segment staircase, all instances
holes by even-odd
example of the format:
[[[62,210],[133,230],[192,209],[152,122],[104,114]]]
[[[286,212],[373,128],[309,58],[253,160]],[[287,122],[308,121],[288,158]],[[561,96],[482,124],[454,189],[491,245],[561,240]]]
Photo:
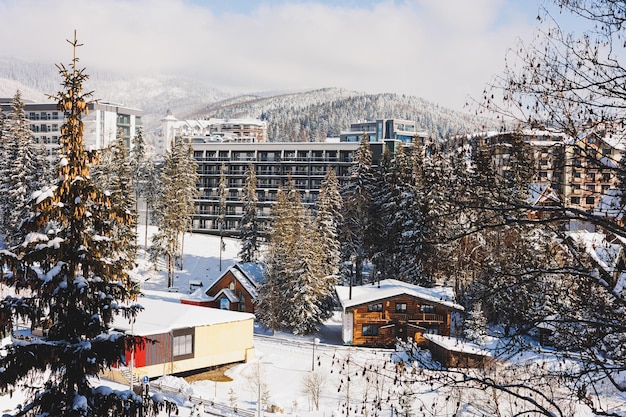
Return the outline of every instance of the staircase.
[[[122,376],[130,383],[132,383],[132,386],[141,385],[141,382],[139,378],[135,373],[131,372],[131,369],[128,367],[120,367],[119,370]]]

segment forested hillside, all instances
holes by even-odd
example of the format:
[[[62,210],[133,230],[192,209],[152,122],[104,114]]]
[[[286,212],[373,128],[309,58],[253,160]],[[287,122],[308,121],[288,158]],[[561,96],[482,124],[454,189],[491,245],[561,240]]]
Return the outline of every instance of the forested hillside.
[[[373,120],[381,118],[397,118],[417,121],[418,125],[432,137],[443,138],[451,134],[466,133],[484,129],[486,121],[472,115],[447,109],[417,97],[393,94],[366,94],[333,88],[312,91],[277,95],[269,97],[251,96],[243,96],[216,103],[203,112],[199,112],[193,117],[256,117],[269,121],[268,138],[275,141],[318,141],[328,137],[338,137],[342,130],[347,130],[351,123],[361,120]]]
[[[86,84],[95,99],[113,102],[143,110],[145,131],[149,132],[157,128],[161,119],[169,109],[179,119],[213,117],[222,118],[245,117],[261,118],[269,122],[268,138],[273,141],[318,141],[328,137],[338,137],[340,132],[349,128],[350,124],[360,120],[372,120],[382,118],[397,118],[417,121],[418,125],[432,137],[443,138],[450,134],[473,132],[484,129],[485,122],[467,112],[454,111],[417,97],[394,94],[370,94],[337,88],[331,88],[309,91],[284,93],[270,92],[241,95],[220,90],[204,82],[179,76],[159,74],[147,74],[136,76],[88,69],[92,75]],[[25,99],[41,100],[57,92],[56,66],[38,64],[0,57],[0,96],[12,97],[17,89],[21,90]]]

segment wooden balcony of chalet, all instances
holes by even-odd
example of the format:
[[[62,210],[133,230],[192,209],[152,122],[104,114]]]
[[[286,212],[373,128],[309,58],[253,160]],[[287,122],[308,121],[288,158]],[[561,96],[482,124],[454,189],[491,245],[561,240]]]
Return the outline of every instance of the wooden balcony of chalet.
[[[388,322],[392,321],[403,322],[438,324],[446,323],[446,318],[444,315],[432,313],[413,313],[413,314],[389,312],[390,311],[383,311],[379,312],[371,312],[363,313],[359,316],[362,321],[375,322]]]

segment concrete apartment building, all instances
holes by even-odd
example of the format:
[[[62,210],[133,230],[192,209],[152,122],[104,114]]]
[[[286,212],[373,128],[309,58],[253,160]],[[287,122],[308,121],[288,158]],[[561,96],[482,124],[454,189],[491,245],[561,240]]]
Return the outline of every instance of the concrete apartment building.
[[[142,125],[141,118],[143,114],[141,110],[125,107],[118,104],[101,101],[88,104],[89,113],[81,118],[84,124],[84,145],[86,150],[92,150],[105,148],[115,140],[118,131],[122,132],[128,150],[138,128]],[[52,102],[46,103],[40,103],[25,101],[24,106],[25,114],[29,121],[35,143],[44,145],[49,156],[54,155],[60,147],[60,129],[65,120],[65,114],[57,110],[57,104]],[[12,110],[12,98],[0,98],[0,108],[6,115]]]
[[[502,175],[509,168],[510,146],[514,136],[521,136],[523,142],[530,146],[534,163],[535,175],[531,196],[537,196],[548,186],[556,193],[564,207],[571,207],[594,212],[607,192],[616,187],[617,181],[614,169],[621,158],[626,141],[621,134],[615,135],[605,130],[597,130],[586,134],[574,140],[560,133],[536,130],[525,130],[520,132],[500,132],[482,136],[480,140],[481,146],[491,146],[494,151],[494,162]]]
[[[325,176],[332,167],[342,185],[349,177],[355,153],[364,134],[368,135],[375,164],[379,160],[385,146],[393,152],[397,146],[409,146],[413,143],[424,143],[427,134],[418,130],[415,122],[389,119],[355,123],[340,138],[330,139],[324,142],[267,142],[267,123],[247,119],[179,121],[169,112],[162,120],[161,134],[163,141],[170,144],[177,140],[191,141],[195,159],[199,166],[199,196],[195,204],[195,211],[192,226],[194,232],[218,234],[219,183],[221,168],[224,164],[227,180],[226,235],[234,235],[238,233],[239,222],[243,212],[243,190],[245,183],[245,174],[250,165],[254,168],[257,179],[258,210],[261,227],[267,226],[272,204],[276,200],[279,189],[291,178],[295,187],[300,191],[303,203],[311,208],[315,202]]]

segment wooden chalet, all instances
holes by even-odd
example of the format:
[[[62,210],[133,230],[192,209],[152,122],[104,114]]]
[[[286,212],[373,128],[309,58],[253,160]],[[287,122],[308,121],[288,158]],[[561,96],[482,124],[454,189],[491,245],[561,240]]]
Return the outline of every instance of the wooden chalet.
[[[336,286],[336,293],[342,308],[342,338],[344,344],[363,346],[393,346],[397,339],[414,341],[423,346],[428,346],[428,341],[422,336],[425,334],[450,335],[451,321],[451,313],[463,311],[464,307],[451,301],[451,288],[427,288],[388,278],[377,283],[360,286]]]
[[[263,279],[265,272],[264,264],[259,262],[252,262],[250,263],[237,263],[229,267],[219,278],[209,285],[205,291],[199,290],[192,294],[181,298],[181,303],[222,309],[227,310],[251,313],[255,313],[258,288]]]

